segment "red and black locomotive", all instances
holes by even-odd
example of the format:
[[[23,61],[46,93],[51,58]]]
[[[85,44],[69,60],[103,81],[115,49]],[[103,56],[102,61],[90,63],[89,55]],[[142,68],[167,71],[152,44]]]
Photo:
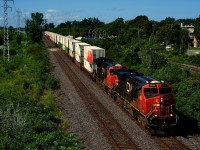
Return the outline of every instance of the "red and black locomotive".
[[[103,58],[98,58],[94,60],[95,65],[94,69],[93,74],[94,79],[101,83],[104,87],[105,91],[106,91],[116,100],[118,96],[124,100],[124,104],[130,113],[135,117],[145,126],[149,127],[153,127],[155,129],[163,129],[161,130],[169,129],[176,126],[178,122],[178,117],[175,112],[175,99],[172,93],[172,86],[163,82],[164,81],[158,81],[150,77],[129,68],[121,65],[116,62],[109,59]]]

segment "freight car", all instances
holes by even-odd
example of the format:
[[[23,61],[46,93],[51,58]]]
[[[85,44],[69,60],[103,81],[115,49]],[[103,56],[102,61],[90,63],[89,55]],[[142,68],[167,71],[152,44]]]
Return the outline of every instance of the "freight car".
[[[90,44],[84,43],[80,42],[82,43],[75,43],[75,59],[76,61],[79,65],[81,69],[84,68],[84,47],[86,46],[90,46]]]
[[[121,97],[124,101],[124,104],[127,109],[142,125],[152,129],[161,130],[172,130],[175,126],[176,128],[179,118],[175,112],[175,99],[172,93],[172,87],[168,84],[164,83],[164,81],[158,81],[149,76],[147,76],[142,73],[140,73],[125,66],[121,65],[116,62],[109,59],[103,58],[98,58],[94,60],[95,65],[93,73],[93,77],[95,81],[97,81],[102,84],[106,92],[107,92],[116,100],[117,96]]]
[[[45,35],[50,39],[56,44],[61,44],[63,51],[77,63],[80,64],[79,66],[88,72],[92,76],[93,80],[99,82],[103,87],[105,91],[109,93],[115,101],[119,96],[123,101],[124,105],[130,113],[133,116],[144,126],[156,130],[160,130],[164,131],[170,129],[170,130],[177,126],[179,119],[178,115],[175,112],[175,99],[172,93],[172,87],[168,84],[164,83],[164,81],[158,81],[151,77],[145,75],[120,64],[112,60],[105,58],[105,50],[99,47],[89,45],[80,41],[75,40],[70,36],[66,37],[61,35],[50,32],[45,32]]]

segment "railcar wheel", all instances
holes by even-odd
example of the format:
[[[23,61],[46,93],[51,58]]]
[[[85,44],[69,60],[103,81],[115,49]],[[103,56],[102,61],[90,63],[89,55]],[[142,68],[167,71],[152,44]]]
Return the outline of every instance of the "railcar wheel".
[[[112,89],[110,89],[110,95],[112,99],[114,97],[114,93]]]
[[[134,110],[130,107],[129,106],[128,110],[131,115],[134,116]]]
[[[108,91],[108,89],[106,85],[104,83],[103,87],[105,92],[107,93]]]
[[[125,99],[124,101],[124,105],[125,109],[128,109],[128,103]]]
[[[143,127],[146,127],[146,121],[144,117],[142,117],[142,122],[141,123]]]
[[[117,94],[114,90],[113,95],[114,102],[115,101],[117,101]]]
[[[95,83],[96,81],[96,77],[94,73],[92,75],[92,79]]]
[[[137,116],[137,120],[141,125],[141,118],[139,113]]]
[[[146,126],[146,122],[145,118],[141,115],[139,114],[137,118],[138,122],[144,127]]]

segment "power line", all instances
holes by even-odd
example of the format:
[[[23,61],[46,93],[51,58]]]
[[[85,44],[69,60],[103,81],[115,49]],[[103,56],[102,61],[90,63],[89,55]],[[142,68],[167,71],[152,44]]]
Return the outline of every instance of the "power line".
[[[8,25],[8,8],[12,8],[8,6],[8,1],[14,1],[12,0],[4,0],[4,6],[3,4],[4,10],[4,40],[3,53],[3,57],[5,61],[6,55],[7,53],[7,57],[8,61],[10,60],[9,47],[9,40]]]
[[[22,13],[19,9],[20,8],[17,9],[14,2],[13,1],[14,8],[17,14],[16,16],[17,18],[16,22],[17,24],[17,31],[19,35],[20,33],[20,26]]]
[[[17,12],[17,31],[19,35],[20,33],[20,18],[22,13],[23,12],[19,11],[19,9],[15,12]]]

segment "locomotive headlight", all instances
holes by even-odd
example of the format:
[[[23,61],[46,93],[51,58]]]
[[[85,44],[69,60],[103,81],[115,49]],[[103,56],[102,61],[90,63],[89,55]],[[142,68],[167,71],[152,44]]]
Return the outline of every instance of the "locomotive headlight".
[[[154,117],[157,117],[157,114],[155,114]]]
[[[170,117],[173,117],[173,114],[170,114]]]
[[[160,101],[163,102],[163,98],[161,98]]]

